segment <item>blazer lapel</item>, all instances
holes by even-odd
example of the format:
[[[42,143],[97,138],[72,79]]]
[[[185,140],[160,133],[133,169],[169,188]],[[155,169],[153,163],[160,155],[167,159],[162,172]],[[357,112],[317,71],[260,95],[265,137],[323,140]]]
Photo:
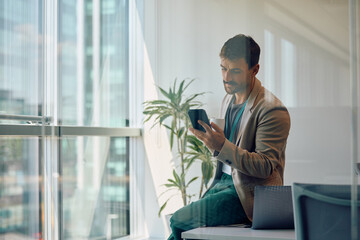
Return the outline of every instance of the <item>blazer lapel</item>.
[[[237,137],[236,145],[239,146],[239,142],[241,138],[244,131],[244,129],[251,115],[252,109],[254,107],[254,103],[258,94],[260,91],[262,86],[260,81],[256,78],[254,87],[250,94],[248,102],[244,110],[240,125],[240,128]],[[220,115],[221,114],[220,118],[226,119],[225,118],[226,112],[231,101],[234,96],[233,94],[231,95],[227,94],[224,98],[221,107]]]
[[[236,145],[239,146],[240,140],[243,134],[244,130],[245,127],[250,117],[252,112],[252,108],[254,107],[254,103],[259,92],[262,86],[260,81],[256,78],[255,79],[255,83],[254,87],[249,96],[249,99],[247,104],[245,107],[243,114],[241,118],[240,128],[237,136]]]

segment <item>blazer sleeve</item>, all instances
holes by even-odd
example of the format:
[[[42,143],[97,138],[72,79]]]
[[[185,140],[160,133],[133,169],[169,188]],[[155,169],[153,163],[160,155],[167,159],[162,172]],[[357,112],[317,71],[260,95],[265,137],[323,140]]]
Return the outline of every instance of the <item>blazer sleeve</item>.
[[[259,178],[268,178],[273,173],[274,169],[280,165],[284,168],[284,154],[288,135],[290,128],[290,119],[288,111],[285,107],[278,107],[267,111],[264,115],[259,117],[259,121],[253,126],[254,130],[245,129],[243,136],[244,140],[244,144],[242,144],[243,148],[239,147],[227,140],[225,142],[220,152],[217,156],[217,159],[222,162],[229,165],[246,175]],[[254,134],[254,136],[249,136],[249,134]]]

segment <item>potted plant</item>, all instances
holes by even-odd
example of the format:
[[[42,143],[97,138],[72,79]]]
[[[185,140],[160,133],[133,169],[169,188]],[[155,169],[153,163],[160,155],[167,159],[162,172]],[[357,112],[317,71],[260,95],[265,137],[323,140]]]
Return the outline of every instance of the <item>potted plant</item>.
[[[209,183],[213,176],[215,167],[214,160],[212,154],[208,148],[199,140],[194,136],[190,135],[187,139],[190,150],[190,151],[186,153],[190,156],[190,162],[192,162],[196,160],[200,160],[201,162],[201,174],[202,172],[199,194],[199,199],[203,196],[204,188],[207,189]]]
[[[186,176],[189,169],[196,160],[201,160],[201,170],[202,174],[199,195],[199,199],[202,195],[204,188],[207,188],[209,182],[213,175],[214,169],[214,164],[211,153],[202,142],[195,137],[189,134],[188,130],[191,125],[191,122],[188,116],[188,110],[191,108],[200,108],[203,104],[196,99],[206,93],[204,92],[195,94],[185,97],[184,92],[195,79],[189,80],[185,79],[177,86],[176,78],[173,87],[166,91],[162,88],[158,86],[160,93],[164,96],[165,100],[153,100],[144,102],[144,110],[143,112],[146,117],[144,123],[154,117],[154,126],[158,124],[168,129],[170,133],[170,145],[171,151],[176,144],[176,152],[181,164],[173,169],[172,177],[163,185],[169,189],[167,191],[175,190],[180,192],[184,206],[190,203],[192,197],[196,194],[191,194],[187,191],[190,184],[197,180],[197,176],[187,180]],[[159,216],[166,206],[171,197],[161,205],[159,212]]]

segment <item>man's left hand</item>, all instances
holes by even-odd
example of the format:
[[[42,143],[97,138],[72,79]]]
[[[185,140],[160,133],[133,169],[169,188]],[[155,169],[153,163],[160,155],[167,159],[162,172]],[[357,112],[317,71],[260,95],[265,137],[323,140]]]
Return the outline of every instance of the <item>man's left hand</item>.
[[[207,131],[205,132],[191,128],[188,129],[200,140],[210,149],[216,150],[216,151],[220,152],[224,144],[225,140],[225,135],[223,131],[219,126],[212,122],[211,127],[202,121],[200,120],[197,122]]]

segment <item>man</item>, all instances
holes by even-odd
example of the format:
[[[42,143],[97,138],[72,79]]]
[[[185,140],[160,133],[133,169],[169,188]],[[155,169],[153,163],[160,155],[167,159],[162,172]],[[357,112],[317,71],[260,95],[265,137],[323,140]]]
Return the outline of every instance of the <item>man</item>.
[[[285,149],[290,127],[290,118],[286,107],[270,92],[264,88],[256,77],[259,70],[260,47],[251,37],[240,34],[230,39],[225,43],[220,52],[221,66],[224,88],[227,93],[221,105],[221,118],[225,118],[225,127],[224,132],[217,124],[211,123],[211,127],[200,121],[198,122],[205,128],[206,132],[199,131],[191,128],[190,131],[208,147],[212,150],[218,161],[214,182],[206,193],[203,198],[186,206],[175,212],[171,219],[172,234],[169,239],[181,240],[181,232],[202,226],[212,226],[245,223],[251,223],[253,207],[254,187],[258,185],[283,185],[283,176],[285,161]]]

